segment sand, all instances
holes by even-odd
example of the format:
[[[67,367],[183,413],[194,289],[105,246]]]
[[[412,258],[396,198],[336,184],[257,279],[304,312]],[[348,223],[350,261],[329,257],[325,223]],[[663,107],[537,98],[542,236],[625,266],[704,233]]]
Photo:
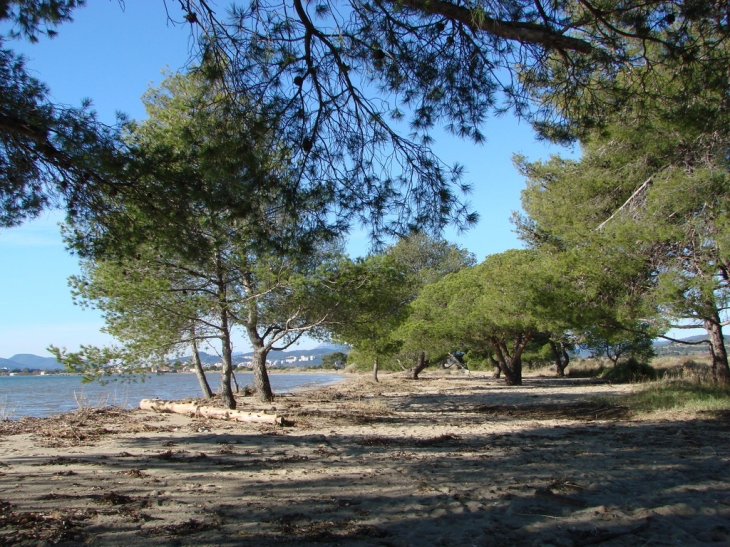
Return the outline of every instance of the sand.
[[[382,376],[378,385],[361,376],[333,386],[279,397],[273,405],[260,405],[252,397],[239,398],[239,408],[280,413],[293,423],[286,427],[216,421],[139,410],[89,409],[57,417],[0,423],[0,545],[199,546],[339,545],[366,546],[583,546],[730,545],[730,417],[714,414],[637,419],[619,405],[595,399],[629,392],[634,387],[581,380],[528,377],[522,387],[508,387],[481,374],[440,375],[432,371],[415,383],[395,374]]]

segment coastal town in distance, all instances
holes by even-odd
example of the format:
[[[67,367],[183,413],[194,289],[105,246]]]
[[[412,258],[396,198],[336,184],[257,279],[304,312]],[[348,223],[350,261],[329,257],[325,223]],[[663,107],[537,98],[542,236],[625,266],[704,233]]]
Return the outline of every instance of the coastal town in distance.
[[[344,346],[332,345],[321,345],[311,349],[283,351],[271,351],[266,362],[268,368],[273,370],[290,371],[328,368],[336,370],[344,368],[344,364],[335,358],[330,364],[325,357],[338,353],[346,353],[348,349]],[[0,376],[37,375],[49,375],[68,374],[63,366],[57,362],[54,357],[44,357],[31,354],[17,354],[7,358],[0,358]],[[149,374],[179,373],[194,373],[190,356],[171,358],[168,365],[150,367]],[[204,370],[214,372],[221,370],[222,364],[219,356],[204,352],[200,352],[201,363]],[[250,370],[252,366],[252,360],[253,352],[234,352],[233,357],[233,366],[238,370]]]

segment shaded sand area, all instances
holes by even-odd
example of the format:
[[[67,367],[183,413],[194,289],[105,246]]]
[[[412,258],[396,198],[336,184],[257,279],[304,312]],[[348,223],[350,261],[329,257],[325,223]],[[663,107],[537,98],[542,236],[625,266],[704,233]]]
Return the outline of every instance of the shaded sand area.
[[[619,405],[594,400],[631,391],[632,386],[566,379],[526,378],[525,386],[509,388],[480,374],[441,376],[431,372],[415,383],[396,375],[383,375],[379,385],[360,376],[331,387],[279,397],[273,406],[262,406],[249,397],[240,398],[240,409],[277,411],[293,422],[289,427],[223,422],[141,411],[89,410],[59,417],[0,424],[0,545],[203,546],[351,545],[356,546],[569,546],[730,545],[730,416],[714,414],[637,420]]]

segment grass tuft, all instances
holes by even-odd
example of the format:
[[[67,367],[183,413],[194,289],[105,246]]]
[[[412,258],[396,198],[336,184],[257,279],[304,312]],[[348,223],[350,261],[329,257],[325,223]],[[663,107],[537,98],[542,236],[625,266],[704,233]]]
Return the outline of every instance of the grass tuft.
[[[682,380],[662,380],[645,384],[634,392],[628,395],[620,397],[620,403],[628,407],[632,411],[639,413],[646,413],[666,411],[679,412],[701,412],[730,410],[730,389],[722,388],[717,386],[690,382]]]

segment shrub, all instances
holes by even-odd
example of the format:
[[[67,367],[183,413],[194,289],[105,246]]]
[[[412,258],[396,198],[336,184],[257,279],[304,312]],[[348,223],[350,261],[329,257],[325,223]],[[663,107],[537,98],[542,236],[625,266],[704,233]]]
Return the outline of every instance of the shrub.
[[[695,383],[679,380],[661,380],[647,385],[637,392],[618,400],[635,411],[646,412],[667,410],[672,411],[686,411],[695,412],[720,411],[730,409],[730,390],[711,385]]]
[[[699,363],[693,360],[684,360],[680,365],[667,370],[665,374],[665,378],[676,380],[683,380],[699,384],[714,384],[714,378],[711,365],[703,363]]]
[[[631,358],[625,362],[620,363],[610,368],[603,370],[601,377],[617,383],[636,382],[643,382],[657,379],[657,371],[646,363],[640,362],[634,358]]]

